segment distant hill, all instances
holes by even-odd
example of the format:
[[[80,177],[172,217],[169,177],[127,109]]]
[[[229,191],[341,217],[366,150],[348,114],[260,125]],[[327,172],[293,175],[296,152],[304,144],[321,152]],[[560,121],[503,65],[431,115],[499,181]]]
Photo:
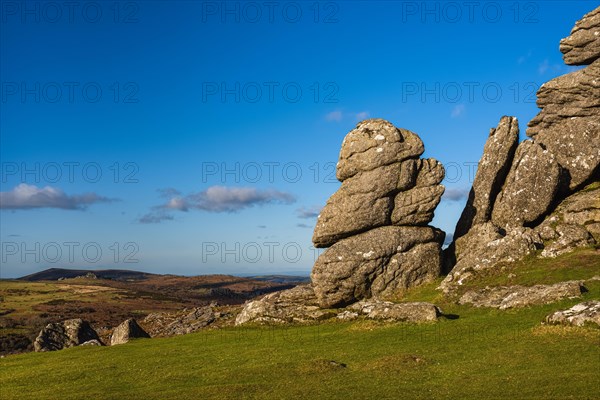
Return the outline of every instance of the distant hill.
[[[260,275],[258,276],[248,276],[247,278],[255,280],[272,282],[275,283],[297,284],[302,283],[310,283],[310,276],[303,276],[281,275]]]
[[[50,268],[45,270],[18,278],[16,280],[33,281],[55,281],[61,279],[71,279],[79,277],[84,277],[89,274],[93,274],[96,278],[109,280],[126,282],[137,281],[145,281],[160,278],[173,278],[181,276],[169,274],[167,275],[149,273],[137,271],[112,269],[102,270],[67,269],[63,268]],[[306,276],[278,275],[258,275],[256,276],[247,276],[242,279],[250,281],[256,281],[269,282],[279,284],[289,284],[294,285],[310,282],[310,277]],[[225,281],[230,281],[231,276],[227,275],[205,275],[206,278],[210,277],[218,279],[218,277],[228,277],[223,279]],[[192,278],[190,277],[181,277],[184,278]]]
[[[39,272],[18,278],[18,280],[33,281],[68,279],[84,276],[91,273],[100,279],[104,279],[120,281],[140,281],[159,276],[160,275],[137,271],[109,269],[107,270],[91,270],[73,269],[51,268]]]

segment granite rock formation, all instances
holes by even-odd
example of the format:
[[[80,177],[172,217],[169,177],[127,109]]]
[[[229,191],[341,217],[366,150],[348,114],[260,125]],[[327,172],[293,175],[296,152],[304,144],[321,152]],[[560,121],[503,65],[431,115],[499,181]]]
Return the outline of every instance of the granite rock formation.
[[[513,262],[537,251],[540,257],[554,257],[577,248],[596,244],[600,239],[600,35],[600,7],[587,15],[577,23],[570,36],[560,43],[567,63],[588,66],[580,70],[556,78],[542,86],[538,92],[538,105],[542,110],[529,124],[527,134],[530,138],[515,147],[518,135],[518,128],[515,118],[503,117],[498,126],[488,138],[467,204],[457,225],[453,242],[445,252],[445,269],[449,273],[440,286],[446,292],[450,292],[483,269],[493,268],[507,262]]]
[[[330,247],[316,261],[311,277],[318,303],[322,308],[342,307],[362,299],[393,297],[406,288],[432,280],[441,274],[441,245],[444,239],[444,233],[428,225],[444,191],[444,187],[440,184],[444,177],[444,168],[436,159],[419,159],[424,150],[423,142],[415,133],[394,127],[391,123],[381,119],[370,119],[359,123],[343,140],[338,164],[337,175],[342,182],[340,189],[331,196],[318,218],[312,241],[316,247]]]

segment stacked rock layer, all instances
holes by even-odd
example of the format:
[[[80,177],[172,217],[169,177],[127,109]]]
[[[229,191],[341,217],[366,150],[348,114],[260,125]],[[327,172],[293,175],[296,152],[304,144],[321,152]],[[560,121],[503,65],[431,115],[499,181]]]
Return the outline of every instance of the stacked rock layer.
[[[318,218],[313,237],[315,247],[330,247],[316,261],[311,278],[319,306],[325,308],[345,306],[361,299],[393,297],[406,288],[432,280],[441,274],[441,248],[445,233],[428,225],[445,189],[440,183],[444,177],[444,168],[436,159],[419,159],[424,150],[423,142],[414,132],[398,128],[383,119],[370,119],[359,123],[344,139],[337,167],[337,177],[342,183],[340,189],[330,197]]]

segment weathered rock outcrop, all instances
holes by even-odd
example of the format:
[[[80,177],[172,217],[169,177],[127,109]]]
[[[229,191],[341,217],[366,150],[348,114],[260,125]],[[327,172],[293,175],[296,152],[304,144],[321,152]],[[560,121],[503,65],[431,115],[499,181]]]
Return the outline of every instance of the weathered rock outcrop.
[[[594,63],[583,69],[554,79],[544,84],[538,92],[537,104],[542,110],[537,116],[530,121],[527,133],[537,143],[553,154],[561,166],[569,172],[568,189],[573,190],[579,188],[583,183],[588,181],[598,170],[600,163],[600,60],[596,60]]]
[[[546,322],[552,324],[557,324],[579,326],[583,326],[587,324],[594,325],[600,327],[600,301],[596,300],[591,300],[576,305],[568,309],[554,312],[546,317]]]
[[[464,294],[459,300],[459,304],[471,304],[476,307],[488,307],[497,308],[502,310],[512,308],[524,307],[526,306],[551,303],[566,298],[576,298],[580,296],[585,289],[582,282],[574,281],[568,281],[550,285],[537,285],[529,287],[519,286],[520,285],[506,287],[502,286],[496,287],[487,287],[481,290],[469,291]]]
[[[311,285],[302,285],[291,289],[269,294],[258,300],[248,302],[236,319],[235,324],[240,325],[249,323],[264,324],[309,323],[316,321],[334,318],[347,321],[362,317],[368,319],[402,322],[435,322],[442,313],[435,305],[423,302],[409,303],[395,303],[373,299],[360,301],[351,305],[345,309],[321,309]]]
[[[194,308],[192,310],[186,309],[180,312],[164,313],[152,313],[146,316],[142,322],[148,333],[153,337],[176,336],[196,332],[209,326],[220,318],[225,316],[220,313],[215,311],[213,305]]]
[[[555,201],[559,188],[562,170],[554,155],[532,141],[526,140],[518,146],[511,168],[503,187],[495,202],[492,213],[492,220],[498,227],[515,227],[529,225],[547,213]]]
[[[237,325],[245,324],[250,322],[255,323],[303,323],[330,318],[336,315],[336,313],[321,309],[318,304],[314,291],[310,285],[301,285],[294,288],[269,294],[265,296],[261,299],[248,302],[237,317],[235,323]]]
[[[115,328],[111,336],[111,345],[123,344],[128,342],[130,339],[139,338],[150,338],[150,336],[144,329],[140,327],[135,319],[131,318],[125,321]]]
[[[72,319],[61,322],[48,324],[38,335],[34,342],[34,349],[37,352],[52,351],[78,346],[90,341],[95,341],[101,343],[97,333],[88,322],[81,319]]]
[[[600,6],[584,16],[581,20],[576,23],[569,36],[561,40],[560,45],[560,50],[563,54],[563,58],[566,64],[573,65],[586,65],[598,59],[600,54]]]
[[[419,159],[424,150],[421,139],[410,131],[398,128],[383,119],[371,119],[361,122],[344,138],[337,167],[337,177],[342,183],[340,189],[330,197],[318,218],[313,237],[315,247],[329,247],[318,259],[313,268],[311,285],[271,294],[259,300],[248,302],[236,320],[236,325],[250,322],[269,323],[305,322],[337,316],[341,319],[358,318],[358,312],[340,309],[363,299],[370,299],[378,310],[382,300],[396,296],[409,287],[433,280],[441,274],[441,248],[445,234],[438,229],[429,226],[445,188],[440,184],[444,177],[444,168],[436,159]],[[410,316],[406,305],[402,310],[390,311],[389,319],[397,317],[404,320],[431,319],[431,309],[415,307]],[[425,314],[417,318],[419,310]]]
[[[432,280],[441,274],[441,247],[445,235],[440,231],[427,225],[433,218],[435,209],[444,191],[444,187],[440,184],[444,177],[444,167],[436,159],[418,159],[424,150],[422,140],[412,132],[394,127],[391,123],[380,119],[372,119],[361,122],[344,138],[338,164],[337,175],[342,182],[340,189],[332,195],[318,218],[312,241],[316,247],[331,247],[320,256],[313,269],[312,282],[319,306],[326,308],[344,306],[365,298],[384,298],[396,295],[406,288]]]
[[[486,144],[468,203],[457,225],[453,242],[445,252],[445,268],[453,267],[440,286],[447,293],[483,269],[493,268],[504,263],[516,261],[539,249],[540,257],[553,257],[577,248],[598,243],[600,228],[599,186],[600,178],[600,37],[598,33],[598,8],[580,21],[569,38],[563,40],[561,50],[566,53],[565,59],[577,64],[592,64],[583,69],[557,78],[543,85],[538,92],[538,105],[542,110],[529,124],[527,133],[532,139],[519,143],[513,158],[510,154],[519,133],[515,123],[513,133],[497,136],[504,142],[497,142],[491,135]],[[504,118],[494,133],[506,133]],[[489,167],[487,160],[496,160],[495,167]]]
[[[441,260],[441,246],[445,234],[434,228],[426,227],[388,226],[374,229],[364,233],[339,241],[321,255],[315,263],[312,274],[313,286],[321,307],[341,307],[361,299],[373,297],[381,298],[390,297],[409,287],[429,281],[439,276]]]
[[[478,167],[471,191],[466,205],[457,224],[454,236],[454,241],[469,231],[472,226],[490,221],[493,206],[497,196],[500,191],[508,173],[518,144],[519,134],[518,120],[513,117],[503,116],[497,127],[490,129],[490,133],[485,145],[483,155],[479,162]]]

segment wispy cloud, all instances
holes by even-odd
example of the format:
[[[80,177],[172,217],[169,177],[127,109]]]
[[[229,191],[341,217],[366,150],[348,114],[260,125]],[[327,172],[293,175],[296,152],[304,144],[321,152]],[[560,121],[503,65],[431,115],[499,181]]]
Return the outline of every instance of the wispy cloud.
[[[199,210],[208,212],[219,213],[225,212],[232,213],[255,206],[263,206],[269,204],[293,204],[296,200],[295,196],[289,193],[276,190],[264,190],[248,187],[238,187],[212,186],[203,191],[182,196],[180,192],[173,189],[168,192],[176,196],[169,198],[164,204],[153,207],[153,211],[139,218],[137,222],[144,223],[158,223],[167,220],[172,220],[174,217],[168,211],[176,211],[187,212],[191,210]],[[161,189],[160,193],[165,193]]]
[[[530,49],[526,55],[524,55],[520,56],[517,60],[517,63],[520,65],[526,62],[531,57],[532,53],[532,52]]]
[[[153,224],[158,223],[169,220],[173,220],[174,218],[172,215],[168,214],[163,210],[156,210],[151,212],[144,215],[138,219],[138,222],[142,224]]]
[[[68,195],[59,188],[48,186],[42,188],[32,185],[21,183],[10,191],[4,192],[0,192],[0,209],[11,209],[15,210],[20,209],[51,208],[70,210],[84,210],[89,206],[96,203],[106,203],[118,200],[101,196],[95,193],[86,193],[79,195]]]
[[[303,223],[298,223],[296,226],[300,228],[312,228],[314,227]]]
[[[322,207],[318,206],[312,206],[307,208],[305,207],[301,207],[296,210],[299,218],[308,219],[315,218],[320,214]]]
[[[236,212],[249,207],[270,204],[291,204],[296,201],[295,196],[289,193],[275,190],[261,190],[249,187],[235,187],[213,186],[203,191],[186,196],[187,197],[173,199],[168,203],[170,208],[176,209],[184,211],[189,208],[212,212]]]
[[[362,111],[353,113],[351,112],[344,112],[337,110],[329,113],[325,115],[325,120],[331,122],[341,122],[342,120],[353,119],[357,121],[363,120],[369,118],[370,114],[368,111]]]
[[[470,189],[462,188],[446,188],[442,198],[447,201],[460,201],[464,200],[468,197]]]
[[[463,104],[458,104],[452,109],[451,116],[453,118],[457,118],[463,115],[466,111],[466,106]]]
[[[369,118],[370,113],[367,111],[361,111],[363,112],[359,112],[355,115],[355,119],[359,120],[363,120]]]
[[[327,121],[334,122],[340,122],[343,118],[343,113],[340,111],[333,111],[327,114],[326,114],[325,118]]]

